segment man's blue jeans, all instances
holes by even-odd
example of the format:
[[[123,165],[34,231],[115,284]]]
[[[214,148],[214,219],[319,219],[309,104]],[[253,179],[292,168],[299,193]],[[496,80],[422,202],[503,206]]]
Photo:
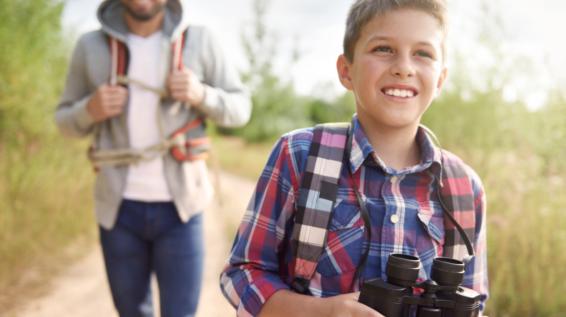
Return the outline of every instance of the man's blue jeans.
[[[202,214],[193,216],[188,223],[182,223],[177,213],[176,207],[170,202],[143,202],[124,200],[121,204],[116,224],[110,231],[100,227],[100,238],[109,282],[114,303],[121,317],[140,316],[153,316],[153,309],[151,300],[150,279],[151,272],[155,272],[159,288],[161,312],[161,317],[183,317],[195,315],[201,288],[204,252],[203,247],[203,233]]]

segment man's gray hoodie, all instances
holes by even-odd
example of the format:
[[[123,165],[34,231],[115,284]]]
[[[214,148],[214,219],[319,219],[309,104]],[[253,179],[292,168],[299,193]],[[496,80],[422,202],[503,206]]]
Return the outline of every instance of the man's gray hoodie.
[[[128,29],[123,18],[124,10],[119,0],[106,0],[98,8],[98,18],[102,26],[100,30],[87,33],[80,38],[74,51],[69,69],[65,88],[55,115],[57,125],[64,135],[80,137],[96,134],[92,139],[97,149],[116,149],[129,148],[127,120],[128,108],[120,115],[96,124],[86,108],[87,103],[98,87],[109,82],[111,63],[108,34],[127,44]],[[184,63],[200,80],[205,86],[205,100],[199,108],[207,117],[218,125],[231,127],[244,125],[250,119],[251,109],[251,102],[248,94],[241,82],[238,73],[228,65],[220,48],[205,28],[191,25],[188,29],[187,40],[183,54]],[[179,163],[168,153],[163,157],[164,173],[168,187],[181,218],[185,223],[193,215],[203,210],[213,196],[204,160]],[[98,222],[103,228],[110,229],[114,225],[125,188],[128,170],[128,166],[103,166],[97,173],[95,189],[95,209]],[[171,44],[187,27],[183,17],[183,6],[179,0],[168,0],[162,27],[164,41],[162,47],[165,62],[161,61],[164,79],[168,74]],[[160,125],[165,129],[164,134],[169,135],[182,126],[194,115],[192,107],[175,107],[176,103],[170,99],[163,99],[160,108]]]

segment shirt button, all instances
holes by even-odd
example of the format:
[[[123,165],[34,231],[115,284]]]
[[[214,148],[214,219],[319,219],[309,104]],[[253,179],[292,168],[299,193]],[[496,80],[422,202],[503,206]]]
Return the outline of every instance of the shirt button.
[[[391,214],[390,221],[394,224],[398,223],[399,219],[399,216],[397,214],[393,214],[392,216]]]
[[[390,180],[392,184],[393,183],[397,183],[396,182],[398,178],[397,176],[392,176]]]

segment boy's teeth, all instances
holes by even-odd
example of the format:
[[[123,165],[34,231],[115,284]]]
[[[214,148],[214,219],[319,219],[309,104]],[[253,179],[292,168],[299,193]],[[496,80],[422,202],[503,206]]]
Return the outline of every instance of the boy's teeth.
[[[386,89],[385,92],[388,95],[405,98],[414,96],[414,92],[412,90],[396,89]]]

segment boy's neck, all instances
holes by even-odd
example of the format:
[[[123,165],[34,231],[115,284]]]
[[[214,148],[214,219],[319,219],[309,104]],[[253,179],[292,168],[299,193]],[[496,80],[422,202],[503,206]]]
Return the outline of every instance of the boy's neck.
[[[416,141],[416,137],[418,126],[401,129],[391,129],[374,127],[368,124],[364,125],[361,119],[360,121],[365,133],[376,154],[387,166],[396,170],[399,170],[420,164],[420,148]]]

